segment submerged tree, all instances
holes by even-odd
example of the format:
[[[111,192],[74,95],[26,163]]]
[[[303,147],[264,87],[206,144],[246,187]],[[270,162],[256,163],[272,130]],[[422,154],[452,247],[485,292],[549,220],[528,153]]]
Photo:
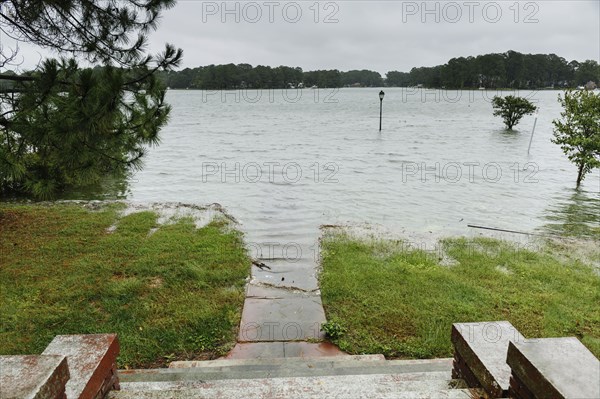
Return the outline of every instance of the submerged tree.
[[[14,39],[15,43],[28,42],[56,52],[66,58],[45,60],[35,70],[20,74],[0,72],[0,191],[19,191],[46,199],[67,186],[96,183],[105,175],[118,175],[133,168],[140,168],[145,146],[158,143],[158,132],[167,121],[170,108],[164,101],[165,90],[156,77],[158,71],[171,69],[179,64],[183,52],[168,44],[163,53],[156,56],[145,55],[143,51],[149,31],[155,29],[160,12],[174,4],[173,0],[8,0],[0,3],[0,33]],[[18,48],[8,49],[0,46],[0,68],[15,64]],[[77,59],[89,62],[94,68],[80,68]]]
[[[493,116],[502,116],[507,129],[510,130],[519,122],[524,115],[531,114],[536,111],[537,108],[529,101],[525,98],[508,95],[510,96],[503,97],[495,96],[492,101],[492,105],[494,110]]]
[[[559,101],[564,109],[561,113],[561,119],[553,121],[554,127],[554,137],[553,142],[560,145],[563,151],[567,156],[578,168],[577,187],[579,187],[586,174],[595,168],[600,167],[600,97],[591,91],[569,91],[565,93],[564,98],[559,95]]]

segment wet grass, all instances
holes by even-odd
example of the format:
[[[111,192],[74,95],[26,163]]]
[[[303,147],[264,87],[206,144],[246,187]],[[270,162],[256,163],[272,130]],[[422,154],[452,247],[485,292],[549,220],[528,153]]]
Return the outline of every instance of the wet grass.
[[[450,339],[451,323],[458,322],[508,320],[526,337],[576,336],[598,357],[600,353],[600,278],[596,269],[573,256],[556,256],[557,245],[546,246],[534,251],[493,239],[449,239],[440,244],[444,252],[456,261],[452,266],[441,266],[439,253],[434,254],[409,248],[398,242],[371,241],[367,242],[350,238],[342,233],[325,237],[322,244],[323,270],[320,277],[322,298],[328,320],[335,322],[346,331],[344,335],[334,340],[342,349],[354,354],[369,353],[382,353],[388,357],[409,358],[449,357],[453,354]]]
[[[243,288],[251,267],[239,233],[230,229],[224,221],[216,220],[201,229],[196,229],[191,218],[161,226],[157,225],[157,214],[150,212],[136,213],[120,218],[119,210],[122,205],[109,205],[93,212],[79,205],[29,206],[0,205],[0,337],[0,354],[38,354],[58,334],[117,333],[121,344],[119,367],[126,368],[160,366],[171,360],[209,358],[223,354],[234,344],[244,298]],[[117,229],[112,232],[106,230],[116,222]]]

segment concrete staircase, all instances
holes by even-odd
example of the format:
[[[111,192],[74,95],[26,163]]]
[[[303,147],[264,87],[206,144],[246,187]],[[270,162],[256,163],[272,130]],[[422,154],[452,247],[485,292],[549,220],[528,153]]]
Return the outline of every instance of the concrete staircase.
[[[354,398],[480,398],[483,392],[477,389],[468,389],[462,380],[452,379],[452,359],[416,360],[387,360],[380,355],[303,358],[237,359],[190,362],[175,362],[167,369],[139,370],[124,370],[119,372],[121,391],[111,391],[108,398],[114,399],[153,398],[159,399],[174,398]]]
[[[229,358],[211,361],[172,362],[169,369],[116,370],[119,346],[116,334],[57,336],[41,355],[0,356],[0,398],[55,399],[92,399],[261,398],[301,399],[316,398],[462,398],[467,399],[508,397],[518,399],[545,398],[582,398],[600,399],[600,361],[575,337],[526,339],[507,321],[456,323],[452,326],[453,359],[408,360],[387,360],[381,355],[350,356],[324,343],[282,342],[240,344],[229,353]]]

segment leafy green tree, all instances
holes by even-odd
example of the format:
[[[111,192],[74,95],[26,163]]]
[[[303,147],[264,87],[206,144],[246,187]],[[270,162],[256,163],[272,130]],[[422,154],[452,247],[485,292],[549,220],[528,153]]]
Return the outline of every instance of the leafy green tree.
[[[390,71],[386,73],[386,85],[392,87],[405,87],[410,86],[411,82],[409,73],[394,71]]]
[[[587,60],[587,61],[580,63],[575,73],[575,85],[585,85],[587,82],[591,81],[600,83],[600,66],[596,61],[592,60]]]
[[[11,84],[0,87],[0,191],[18,191],[47,199],[66,187],[98,183],[105,175],[118,175],[140,166],[146,146],[158,143],[158,131],[167,121],[170,108],[164,101],[165,88],[156,77],[158,72],[178,66],[183,52],[168,44],[163,53],[155,56],[144,54],[148,31],[155,29],[161,11],[174,5],[174,0],[10,0],[0,3],[0,32],[18,42],[31,43],[58,53],[65,58],[44,60],[34,71],[20,74],[0,73],[0,81]],[[14,65],[18,48],[0,47],[0,67]],[[77,59],[96,65],[93,69],[80,68]]]
[[[341,75],[341,84],[344,86],[351,86],[358,83],[363,87],[378,87],[383,86],[383,80],[380,74],[377,72],[366,70],[350,70],[352,71],[342,72]]]
[[[494,111],[493,115],[502,117],[507,129],[510,130],[517,124],[524,115],[531,114],[536,111],[537,108],[529,101],[524,98],[510,95],[505,97],[495,96],[492,101],[492,104]]]
[[[584,178],[592,169],[600,167],[600,97],[591,91],[567,91],[563,97],[559,96],[559,101],[564,109],[559,120],[554,120],[554,137],[553,142],[559,145],[567,156],[578,168],[578,174],[576,183],[578,188]]]
[[[506,68],[506,79],[508,87],[518,88],[522,87],[523,83],[524,67],[523,69],[524,62],[524,58],[523,54],[510,50],[505,54],[506,62],[505,60]]]
[[[506,74],[505,63],[505,54],[487,54],[476,57],[476,62],[479,66],[479,72],[481,76],[481,83],[483,86],[488,88],[505,87]]]

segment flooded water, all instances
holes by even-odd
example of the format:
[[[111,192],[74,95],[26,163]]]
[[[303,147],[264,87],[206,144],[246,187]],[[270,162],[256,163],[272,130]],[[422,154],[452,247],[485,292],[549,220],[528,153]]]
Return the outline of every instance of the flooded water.
[[[514,132],[504,131],[501,119],[492,116],[491,98],[497,93],[486,91],[435,91],[387,88],[383,105],[383,130],[379,132],[379,89],[340,89],[206,92],[196,91],[169,91],[167,99],[172,106],[171,121],[163,131],[161,145],[149,151],[144,168],[128,182],[127,198],[140,202],[177,201],[198,204],[219,203],[238,219],[250,245],[256,247],[257,258],[298,258],[309,263],[316,250],[320,224],[361,224],[380,225],[393,231],[430,232],[446,235],[472,233],[471,224],[521,231],[533,231],[549,225],[555,230],[574,222],[589,226],[600,224],[600,176],[597,170],[586,178],[581,190],[575,191],[576,169],[550,140],[552,136],[552,119],[559,117],[558,91],[519,92],[541,107],[529,156],[527,152],[534,116],[525,116]]]
[[[597,236],[600,223],[600,171],[588,175],[581,188],[575,191],[576,169],[552,141],[552,120],[560,116],[559,91],[503,92],[527,97],[541,109],[529,155],[527,151],[535,116],[525,116],[513,132],[504,131],[502,120],[492,115],[491,98],[497,93],[489,91],[436,91],[386,88],[383,104],[383,130],[379,132],[379,89],[323,89],[208,92],[196,91],[168,91],[167,98],[172,107],[170,123],[162,130],[162,144],[148,151],[144,169],[125,181],[112,181],[93,191],[70,193],[66,198],[88,199],[118,197],[141,203],[180,202],[202,206],[217,203],[239,221],[254,258],[268,259],[271,271],[254,268],[254,277],[262,282],[308,290],[317,289],[315,271],[321,225],[357,225],[359,231],[386,231],[416,241],[451,235],[474,235],[484,231],[468,228],[468,224],[527,232]]]

